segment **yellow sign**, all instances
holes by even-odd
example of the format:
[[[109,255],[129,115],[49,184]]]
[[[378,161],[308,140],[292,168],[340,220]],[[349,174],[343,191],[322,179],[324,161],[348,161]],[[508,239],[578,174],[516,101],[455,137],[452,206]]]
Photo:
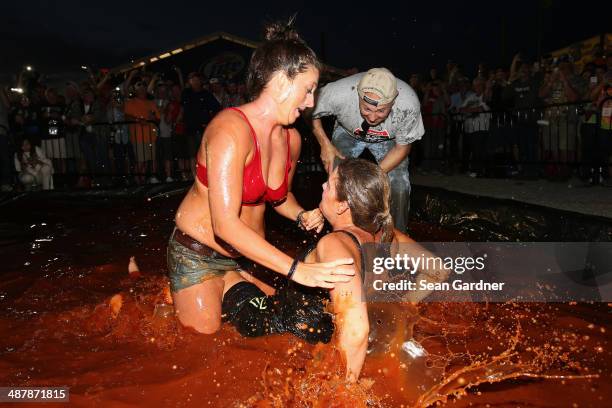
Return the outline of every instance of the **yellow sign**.
[[[584,66],[586,64],[595,60],[598,52],[604,54],[608,51],[612,50],[612,34],[609,33],[602,36],[598,35],[585,40],[574,43],[562,49],[556,50],[550,54],[554,57],[559,57],[565,55],[571,56],[576,66],[578,72],[580,72]]]

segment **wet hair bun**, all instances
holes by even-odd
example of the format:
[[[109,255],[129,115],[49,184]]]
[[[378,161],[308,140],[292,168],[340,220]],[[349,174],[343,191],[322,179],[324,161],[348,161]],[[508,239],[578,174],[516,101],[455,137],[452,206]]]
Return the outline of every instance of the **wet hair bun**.
[[[265,26],[264,34],[265,40],[256,48],[251,57],[247,74],[247,91],[250,101],[258,97],[276,72],[283,72],[292,81],[298,74],[306,72],[309,67],[320,68],[316,55],[299,36],[294,26],[295,16],[286,21],[273,22]]]
[[[266,41],[279,41],[296,40],[300,40],[299,35],[294,27],[295,15],[285,22],[281,21],[274,22],[267,24],[264,28],[264,37]]]

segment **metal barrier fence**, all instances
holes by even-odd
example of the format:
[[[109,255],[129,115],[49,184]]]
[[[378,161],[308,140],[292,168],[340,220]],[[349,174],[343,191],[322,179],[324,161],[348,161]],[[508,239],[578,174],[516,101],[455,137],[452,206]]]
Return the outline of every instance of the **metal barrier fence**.
[[[63,125],[58,121],[49,121],[48,126],[42,126],[39,132],[17,136],[17,142],[25,138],[29,139],[32,145],[39,146],[45,156],[52,161],[55,175],[71,175],[96,177],[103,176],[155,175],[165,160],[172,161],[180,157],[187,158],[185,153],[177,154],[185,150],[177,137],[162,137],[157,123],[148,121],[132,122],[96,123],[71,127]],[[17,145],[15,149],[18,153],[22,147]]]
[[[458,113],[447,115],[423,115],[426,132],[422,140],[414,144],[418,166],[427,170],[454,167],[459,167],[464,171],[475,171],[479,173],[526,171],[535,175],[545,169],[565,167],[578,169],[603,168],[611,165],[612,130],[602,128],[600,112],[593,111],[588,101],[583,103],[551,105],[526,109],[516,109],[501,111],[486,111],[474,113]]]
[[[492,111],[446,115],[423,115],[426,133],[422,140],[413,145],[412,160],[420,168],[444,170],[454,167],[453,171],[473,171],[486,174],[498,172],[503,177],[519,170],[539,175],[546,166],[554,165],[567,168],[598,169],[607,172],[612,163],[610,156],[612,149],[612,130],[601,128],[600,118],[596,111],[593,115],[587,102],[501,111]],[[52,161],[55,175],[101,177],[137,177],[158,176],[162,178],[180,173],[189,173],[199,146],[201,135],[179,135],[172,133],[170,137],[162,137],[158,123],[146,121],[127,122],[99,123],[71,128],[52,122],[37,135],[28,136],[34,145],[39,145],[45,155]],[[322,170],[319,158],[319,146],[307,125],[301,121],[296,124],[303,138],[299,172],[304,173]]]
[[[159,133],[158,125],[153,122],[134,122],[96,123],[72,129],[67,127],[60,130],[54,135],[62,137],[53,138],[49,135],[44,135],[41,139],[41,147],[48,158],[66,163],[55,169],[56,173],[74,174],[95,176],[106,175],[141,174],[144,167],[139,168],[137,164],[151,162],[156,164]]]
[[[170,174],[184,171],[190,173],[190,162],[195,159],[203,132],[198,135],[177,134],[173,133],[167,138],[162,137],[158,123],[147,121],[138,122],[130,121],[109,123],[97,123],[72,129],[66,127],[55,129],[51,125],[48,135],[29,137],[33,144],[40,146],[46,157],[53,160],[54,175],[83,176],[97,177],[102,176],[161,176],[165,171],[166,161],[170,162]],[[298,172],[303,173],[323,170],[319,160],[319,149],[316,140],[304,122],[300,121],[296,124],[303,138],[302,149]]]

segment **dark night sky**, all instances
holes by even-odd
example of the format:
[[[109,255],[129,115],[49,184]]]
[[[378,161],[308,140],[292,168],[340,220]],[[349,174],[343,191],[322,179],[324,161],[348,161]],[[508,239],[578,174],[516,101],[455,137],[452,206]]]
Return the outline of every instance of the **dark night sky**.
[[[250,1],[245,5],[235,1],[212,1],[186,2],[178,0],[159,2],[116,1],[112,0],[87,2],[67,0],[61,2],[37,1],[3,2],[3,10],[0,16],[0,48],[4,56],[0,59],[0,73],[14,72],[26,63],[33,64],[48,72],[74,70],[85,63],[100,67],[109,67],[220,30],[258,40],[264,21],[298,13],[298,28],[305,39],[317,52],[321,53],[322,33],[325,40],[324,62],[343,68],[358,67],[387,66],[404,78],[411,71],[425,72],[430,65],[442,67],[449,57],[465,65],[469,74],[479,61],[487,61],[491,67],[501,64],[508,66],[513,54],[518,50],[535,57],[537,50],[539,1],[439,2],[434,1],[368,2],[361,7],[358,2]],[[543,51],[549,51],[612,29],[610,7],[601,2],[544,0],[548,6],[543,13],[541,26]]]

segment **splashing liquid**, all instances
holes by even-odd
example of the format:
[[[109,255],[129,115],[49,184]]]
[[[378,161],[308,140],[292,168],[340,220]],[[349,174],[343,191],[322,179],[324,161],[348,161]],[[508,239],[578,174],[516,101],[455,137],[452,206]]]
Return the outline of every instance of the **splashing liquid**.
[[[333,344],[313,347],[287,335],[253,339],[242,338],[226,324],[215,335],[200,335],[182,327],[175,318],[168,294],[165,261],[165,248],[179,196],[149,202],[104,203],[66,207],[69,202],[49,203],[40,211],[37,203],[21,202],[1,213],[17,226],[4,231],[31,231],[27,234],[1,238],[0,254],[6,260],[0,281],[0,383],[6,386],[38,386],[69,385],[74,406],[146,406],[281,407],[290,406],[329,407],[426,407],[444,403],[450,406],[493,406],[516,405],[538,407],[560,406],[601,407],[612,393],[609,304],[489,304],[440,303],[420,304],[369,304],[371,342],[359,383],[346,385],[343,358]],[[305,244],[293,227],[269,221],[270,239],[292,255]],[[43,234],[52,233],[53,239],[32,250],[31,243],[38,232],[26,228],[42,220],[48,224]],[[126,264],[135,253],[139,263],[140,273],[129,275]],[[91,231],[100,219],[111,220]]]

